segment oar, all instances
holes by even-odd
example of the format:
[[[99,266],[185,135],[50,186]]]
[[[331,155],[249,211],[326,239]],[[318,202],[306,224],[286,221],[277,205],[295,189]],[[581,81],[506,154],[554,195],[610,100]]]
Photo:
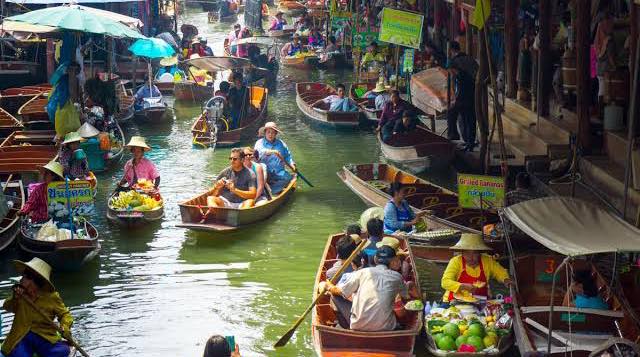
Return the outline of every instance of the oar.
[[[293,335],[298,327],[304,320],[309,313],[314,307],[318,302],[325,292],[323,292],[318,294],[316,298],[311,304],[303,313],[289,330],[276,342],[274,346],[276,348],[285,346]],[[343,263],[341,267],[338,271],[333,277],[330,281],[333,284],[335,284],[344,272],[351,264],[351,263],[360,252],[365,246],[368,241],[365,238],[357,247],[352,253]]]
[[[314,185],[309,181],[304,176],[298,169],[294,169],[282,156],[279,152],[276,151],[275,156],[276,154],[284,164],[290,169],[294,172],[306,183],[311,187],[314,187]]]
[[[33,301],[24,295],[20,297],[29,305],[40,315],[66,339],[78,352],[85,357],[89,357],[88,353],[82,349],[74,339],[70,336],[65,337],[63,329],[59,325],[55,323],[39,308],[35,305]]]
[[[5,186],[3,186],[2,191],[3,193],[9,185],[10,182],[13,176],[13,174],[10,174],[7,179]]]

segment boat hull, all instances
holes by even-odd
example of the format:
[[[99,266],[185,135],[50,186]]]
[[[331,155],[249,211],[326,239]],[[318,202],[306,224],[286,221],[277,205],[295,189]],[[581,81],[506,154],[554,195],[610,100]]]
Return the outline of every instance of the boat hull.
[[[8,201],[13,201],[13,206],[9,210],[4,218],[0,222],[0,253],[8,247],[14,242],[20,230],[22,219],[17,213],[23,206],[25,202],[25,193],[22,181],[18,180],[7,182],[2,185],[4,189],[4,193]]]
[[[37,89],[23,88],[11,88],[4,90],[0,91],[0,107],[7,111],[12,115],[16,115],[21,107],[27,102],[35,97],[41,93],[41,91]]]
[[[313,69],[317,67],[320,59],[316,56],[309,56],[307,57],[293,58],[281,57],[280,62],[282,67],[287,67],[294,68],[302,70],[308,70]]]
[[[174,96],[176,100],[185,101],[203,102],[207,100],[212,97],[214,92],[213,87],[199,85],[194,82],[185,81],[187,82],[178,82],[174,83]]]
[[[455,147],[453,143],[445,138],[429,131],[421,126],[418,126],[415,130],[406,137],[397,134],[391,139],[396,144],[391,144],[383,142],[380,135],[377,136],[382,152],[387,159],[404,167],[413,173],[419,173],[429,169],[441,168],[449,166],[452,162],[455,156]],[[412,141],[416,144],[411,145]]]
[[[124,227],[131,228],[135,228],[148,225],[160,221],[164,218],[164,207],[152,211],[136,212],[124,212],[116,210],[108,206],[107,218],[112,222]]]
[[[135,112],[134,117],[136,121],[146,123],[152,124],[161,123],[166,123],[171,121],[169,113],[167,113],[168,109],[165,105],[164,107],[156,107],[143,109]]]
[[[320,83],[306,82],[296,84],[296,102],[299,108],[312,123],[317,124],[324,127],[336,129],[355,129],[359,127],[360,121],[360,112],[332,112],[312,107],[314,102],[336,92],[333,88]]]

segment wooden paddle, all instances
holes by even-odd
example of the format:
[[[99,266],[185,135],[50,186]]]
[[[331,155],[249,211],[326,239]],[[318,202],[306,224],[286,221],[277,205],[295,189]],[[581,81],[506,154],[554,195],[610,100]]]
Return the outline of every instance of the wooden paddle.
[[[2,191],[3,193],[9,185],[9,183],[10,183],[13,176],[13,174],[10,174],[7,179],[5,186],[3,186]]]
[[[309,313],[314,307],[318,302],[325,292],[323,292],[318,294],[318,295],[315,299],[311,304],[303,313],[287,332],[275,343],[274,347],[276,348],[285,346],[293,335],[298,327],[304,320]],[[361,242],[347,259],[343,261],[341,268],[337,272],[330,281],[333,284],[335,284],[344,272],[351,264],[351,263],[360,252],[367,244],[368,240],[364,239]]]
[[[73,346],[83,357],[90,357],[86,351],[84,351],[70,335],[65,337],[65,333],[61,327],[50,319],[41,309],[37,307],[33,301],[24,295],[20,297],[29,305],[40,315],[66,339],[72,347]]]
[[[274,153],[286,166],[294,172],[306,183],[311,187],[314,187],[314,185],[308,180],[304,176],[299,170],[295,169],[284,159],[280,153],[276,151],[276,153]]]

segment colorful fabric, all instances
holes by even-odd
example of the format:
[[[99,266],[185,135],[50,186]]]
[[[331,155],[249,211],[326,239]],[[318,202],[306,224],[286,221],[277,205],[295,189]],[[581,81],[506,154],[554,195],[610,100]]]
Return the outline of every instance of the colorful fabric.
[[[292,178],[291,174],[286,170],[284,162],[277,156],[272,154],[268,155],[265,152],[269,150],[274,150],[278,151],[285,161],[290,165],[294,165],[295,163],[286,144],[282,140],[277,139],[272,142],[269,141],[265,138],[261,138],[256,143],[253,149],[259,152],[260,162],[265,164],[267,168],[267,182],[271,189],[271,192],[275,195],[279,194],[288,184]]]
[[[473,295],[488,297],[488,281],[485,273],[483,267],[482,260],[479,265],[480,271],[478,277],[473,277],[467,274],[466,267],[467,269],[466,261],[464,257],[462,257],[462,272],[458,278],[458,282],[462,284],[474,284],[479,282],[484,284],[484,286],[480,288],[477,288]],[[454,293],[450,292],[448,297],[448,301],[454,300]]]
[[[0,357],[32,357],[36,355],[38,356],[55,357],[66,357],[70,354],[70,349],[69,345],[61,341],[55,343],[51,343],[33,332],[29,332],[18,344],[8,356],[0,352]]]
[[[459,281],[460,276],[462,275],[463,271],[469,276],[473,278],[479,278],[482,272],[484,272],[487,281],[494,279],[500,282],[504,282],[509,276],[507,270],[503,267],[489,255],[483,254],[481,256],[481,265],[475,267],[471,267],[463,263],[461,255],[453,257],[449,262],[442,276],[441,285],[445,292],[443,297],[443,301],[449,301],[449,296],[451,292],[456,293],[458,292],[461,284]]]
[[[47,184],[43,182],[41,183],[37,183],[33,189],[30,193],[28,198],[26,202],[21,210],[22,213],[30,214],[32,220],[36,223],[40,223],[48,221],[47,192]]]
[[[63,330],[68,330],[74,321],[68,309],[57,292],[42,293],[33,301],[36,306],[45,313],[46,318],[42,316],[23,300],[11,297],[6,300],[3,305],[4,310],[15,313],[11,329],[4,342],[1,350],[4,355],[13,356],[12,353],[23,340],[26,346],[44,346],[32,336],[27,338],[28,333],[32,333],[40,337],[50,344],[54,344],[62,339],[56,330],[48,322],[57,318]],[[43,356],[52,356],[47,354],[42,355]]]
[[[149,160],[143,157],[134,167],[133,164],[133,159],[128,160],[124,167],[124,177],[127,182],[131,186],[141,179],[145,179],[153,181],[160,176],[154,164]]]
[[[279,21],[277,18],[274,18],[271,22],[269,30],[271,31],[278,30],[283,30],[285,24],[286,25],[287,24],[286,20]]]

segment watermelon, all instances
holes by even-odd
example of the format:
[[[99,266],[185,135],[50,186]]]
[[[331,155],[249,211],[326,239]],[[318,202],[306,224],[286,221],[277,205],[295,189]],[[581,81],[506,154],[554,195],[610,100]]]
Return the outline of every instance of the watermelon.
[[[472,345],[474,348],[475,346],[476,351],[481,351],[485,348],[482,337],[478,336],[469,336],[467,340],[467,344]]]
[[[443,330],[444,334],[449,336],[453,339],[456,339],[459,335],[460,337],[460,331],[458,325],[457,325],[453,323],[446,323],[448,324],[444,325]]]
[[[457,349],[455,342],[453,338],[447,335],[444,335],[439,341],[437,345],[439,349],[447,351],[453,351]]]

